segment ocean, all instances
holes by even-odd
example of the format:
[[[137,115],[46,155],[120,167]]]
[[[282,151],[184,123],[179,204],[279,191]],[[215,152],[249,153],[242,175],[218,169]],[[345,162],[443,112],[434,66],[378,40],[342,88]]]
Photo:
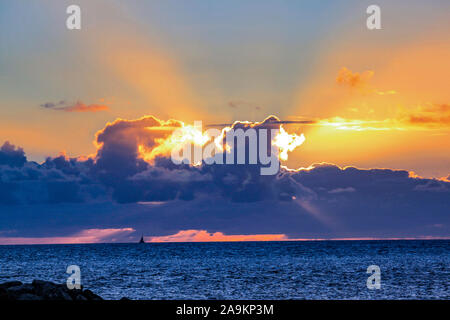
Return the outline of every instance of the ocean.
[[[69,276],[66,272],[68,265],[79,265],[81,272],[81,284],[106,299],[118,299],[125,297],[132,299],[450,299],[450,240],[410,240],[380,241],[318,241],[261,242],[194,243],[107,244],[0,246],[0,283],[12,280],[27,282],[38,279],[64,284]],[[380,289],[368,289],[366,283],[368,277],[367,268],[372,264],[380,267]]]

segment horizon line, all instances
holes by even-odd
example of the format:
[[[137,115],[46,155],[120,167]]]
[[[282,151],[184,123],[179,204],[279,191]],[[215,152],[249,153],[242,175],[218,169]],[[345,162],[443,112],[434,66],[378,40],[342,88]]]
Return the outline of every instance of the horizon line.
[[[221,240],[211,241],[146,241],[145,244],[172,244],[177,243],[181,244],[192,243],[252,243],[287,242],[315,242],[338,241],[429,241],[450,240],[450,237],[407,237],[403,238],[399,237],[391,237],[389,238],[332,238],[328,239],[324,238],[306,239],[296,239],[274,240],[227,240],[219,241]],[[59,243],[18,243],[14,244],[4,243],[5,244],[0,243],[0,246],[27,246],[50,245],[84,245],[107,244],[139,244],[138,240],[131,242],[99,242]]]

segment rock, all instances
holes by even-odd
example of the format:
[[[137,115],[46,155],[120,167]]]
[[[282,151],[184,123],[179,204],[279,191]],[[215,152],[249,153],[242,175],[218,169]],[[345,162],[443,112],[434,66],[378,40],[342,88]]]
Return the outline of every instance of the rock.
[[[77,300],[81,301],[86,300],[104,300],[100,297],[89,290],[77,289],[68,289],[66,284],[56,284],[48,281],[34,280],[31,284],[24,284],[19,281],[12,281],[0,284],[0,300],[61,300],[70,301]]]
[[[57,291],[58,291],[59,297],[62,300],[70,301],[74,300],[72,298],[67,291],[69,290],[66,288],[59,287]]]
[[[4,300],[8,300],[8,294],[6,289],[1,287],[0,288],[0,301]]]
[[[71,298],[69,299],[65,295],[62,290],[58,288],[54,288],[47,296],[46,299],[51,300],[72,300]]]
[[[56,284],[53,283],[48,281],[37,280],[33,280],[32,284],[36,293],[37,294],[41,296],[47,297],[51,294],[54,289],[56,285]]]
[[[77,300],[78,295],[79,296],[82,296],[82,290],[78,289],[67,289],[68,294],[69,294],[72,299],[73,300]]]
[[[33,294],[34,292],[34,287],[30,284],[22,284],[22,285],[10,287],[7,289],[8,295],[8,296],[13,298],[17,298],[23,294]]]
[[[52,300],[73,300],[73,297],[70,292],[66,285],[59,285],[51,282],[39,280],[34,280],[32,283],[36,293],[37,294],[47,299]]]
[[[83,291],[83,295],[89,300],[104,300],[101,297],[95,294],[91,291],[87,289]]]
[[[2,284],[0,284],[1,289],[2,288],[7,289],[11,287],[14,287],[22,285],[23,283],[19,281],[8,281],[10,282],[6,282]]]
[[[74,300],[79,301],[87,301],[88,299],[81,294],[80,294],[76,296]]]
[[[40,296],[34,294],[26,293],[21,295],[16,299],[19,300],[44,300],[44,298]]]

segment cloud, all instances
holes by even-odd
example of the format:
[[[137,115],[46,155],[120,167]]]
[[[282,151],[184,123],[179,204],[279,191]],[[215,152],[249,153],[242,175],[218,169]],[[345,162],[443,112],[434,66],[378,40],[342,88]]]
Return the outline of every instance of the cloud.
[[[380,95],[389,95],[396,94],[396,90],[380,91],[378,90],[371,85],[370,82],[374,75],[374,71],[368,70],[361,73],[353,72],[346,67],[342,67],[339,71],[335,81],[340,85],[354,89],[361,93],[366,94],[374,93]]]
[[[5,142],[0,152],[0,231],[16,230],[9,237],[41,238],[72,236],[89,229],[121,229],[127,227],[154,237],[170,237],[159,239],[232,239],[227,237],[233,235],[285,236],[290,239],[305,238],[393,237],[444,236],[450,235],[450,204],[448,200],[450,192],[450,182],[442,179],[426,179],[411,175],[407,170],[344,168],[328,163],[315,164],[307,168],[291,169],[282,166],[278,174],[271,176],[260,176],[260,165],[174,165],[168,154],[169,150],[161,148],[174,130],[183,126],[182,122],[175,120],[164,121],[150,116],[134,120],[117,119],[96,134],[97,154],[89,158],[69,158],[62,154],[40,164],[27,160],[23,150]],[[259,123],[236,122],[235,128],[268,128],[276,125],[269,120]],[[145,159],[145,153],[152,153],[159,150],[151,160]],[[426,227],[437,224],[444,225],[440,229]]]
[[[356,190],[352,187],[349,187],[345,188],[338,188],[328,191],[328,193],[333,194],[344,193],[351,192],[355,192]]]
[[[175,165],[170,158],[172,143],[166,143],[172,139],[172,133],[177,129],[188,128],[180,121],[174,120],[162,121],[150,115],[136,120],[127,120],[119,119],[109,124],[95,136],[98,149],[94,170],[100,181],[112,188],[114,199],[123,202],[150,201],[165,201],[179,198],[186,199],[192,199],[196,193],[209,192],[217,192],[231,197],[237,201],[256,201],[265,195],[258,192],[260,181],[266,181],[265,184],[270,184],[271,178],[262,178],[260,172],[261,164],[249,165],[205,165],[197,167],[186,165]],[[278,118],[269,117],[262,122],[255,123],[245,122],[235,122],[231,127],[235,129],[264,129],[279,128]],[[234,182],[230,184],[230,178],[235,176]],[[225,154],[217,155],[225,160]]]
[[[98,147],[95,170],[102,180],[111,183],[120,182],[124,179],[130,177],[147,169],[149,165],[144,159],[140,150],[142,149],[151,151],[161,144],[174,130],[181,127],[182,123],[176,120],[162,121],[152,116],[148,116],[135,120],[128,120],[118,119],[112,123],[108,123],[105,128],[97,132],[95,142]],[[166,155],[170,154],[170,150],[163,150],[161,154]]]
[[[121,228],[119,229],[88,229],[80,231],[72,235],[60,237],[0,237],[0,245],[16,245],[39,244],[77,244],[98,243],[121,242],[125,242],[130,240],[127,236],[131,233],[135,232],[135,230],[131,228]]]
[[[423,184],[418,184],[420,185],[415,186],[414,190],[419,191],[441,192],[449,193],[450,191],[447,184],[446,185],[446,181],[442,181],[437,179],[435,180],[430,180]]]
[[[87,229],[108,229],[132,228],[137,231],[131,235],[136,242],[143,233],[147,237],[164,237],[176,234],[181,230],[206,230],[212,234],[219,232],[225,235],[285,235],[289,239],[381,238],[448,237],[450,234],[450,225],[448,192],[438,192],[430,190],[413,190],[417,185],[424,184],[424,180],[409,178],[407,174],[399,176],[390,172],[378,172],[343,169],[321,171],[324,167],[318,167],[302,173],[303,177],[297,176],[293,179],[302,181],[297,184],[298,188],[279,190],[284,196],[279,199],[262,199],[250,202],[235,201],[215,192],[199,194],[189,201],[177,199],[157,203],[118,203],[113,201],[77,203],[10,205],[0,205],[0,231],[11,231],[7,237],[58,237],[72,235]],[[352,180],[351,184],[358,192],[331,194],[327,192],[334,189],[336,185],[343,185],[345,180]],[[444,226],[440,228],[431,227],[437,224]],[[292,194],[296,195],[294,200]]]
[[[348,86],[354,88],[360,88],[366,86],[371,78],[373,77],[374,73],[373,71],[366,71],[361,74],[356,72],[354,73],[346,67],[342,67],[339,71],[335,81],[339,84]]]
[[[97,104],[93,104],[87,105],[80,101],[78,101],[73,105],[64,107],[63,111],[70,112],[94,112],[105,111],[109,110],[108,106],[104,105]]]
[[[27,159],[24,152],[22,148],[18,147],[17,150],[15,146],[6,141],[0,149],[0,165],[7,165],[13,167],[21,167],[26,163]]]
[[[48,158],[44,163],[40,164],[33,162],[26,162],[22,167],[6,166],[0,167],[0,190],[5,189],[7,192],[0,196],[0,203],[13,204],[66,203],[80,203],[90,201],[95,201],[101,199],[105,199],[107,193],[106,186],[100,183],[96,177],[92,174],[94,163],[92,159],[81,161],[75,158],[70,159],[62,155],[55,158]]]
[[[109,110],[109,107],[105,105],[101,104],[91,104],[87,105],[82,102],[83,101],[78,101],[72,104],[65,103],[67,102],[63,100],[57,103],[49,102],[39,105],[44,108],[55,110],[69,112],[96,112],[105,111]]]
[[[407,115],[404,120],[413,125],[436,126],[442,127],[443,126],[450,126],[450,104],[432,104],[425,107],[420,107],[414,110]]]
[[[394,117],[390,118],[369,120],[365,119],[345,118],[336,116],[335,117],[311,120],[310,123],[304,123],[307,125],[332,127],[341,130],[366,131],[407,130],[423,129],[438,130],[450,128],[450,104],[435,104],[429,103],[424,106],[420,106],[415,108],[403,109]]]
[[[147,238],[147,241],[152,242],[214,242],[237,241],[280,241],[287,240],[286,236],[282,234],[268,234],[246,235],[226,235],[221,232],[210,233],[205,230],[181,230],[175,234],[167,236],[151,237]]]
[[[44,108],[51,109],[57,108],[66,104],[67,103],[63,100],[60,101],[56,103],[50,102],[49,102],[41,104],[40,106]]]
[[[254,103],[243,101],[238,100],[236,101],[232,101],[228,102],[228,105],[230,108],[237,109],[242,107],[252,109],[259,110],[263,109],[260,106]]]
[[[398,116],[381,120],[343,119],[339,117],[319,120],[319,124],[324,125],[334,125],[339,128],[354,130],[381,130],[404,129],[408,127],[431,128],[437,128],[448,127],[450,124],[450,105],[446,104],[428,103],[427,105],[418,107],[413,109],[402,110]],[[374,71],[366,71],[362,73],[353,72],[345,67],[342,67],[336,78],[336,82],[341,85],[349,88],[354,89],[363,94],[374,93],[380,95],[396,94],[395,90],[384,91],[380,91],[372,86],[370,82],[374,75]]]
[[[408,94],[390,99],[378,97],[364,97],[364,101],[358,96],[347,97],[349,95],[343,95],[341,91],[337,91],[341,94],[332,95],[319,92],[315,96],[328,97],[329,101],[324,101],[324,105],[333,105],[340,104],[339,107],[343,114],[332,116],[321,117],[314,119],[307,125],[318,126],[323,126],[340,130],[363,131],[383,131],[424,130],[445,130],[449,128],[450,124],[450,105],[446,103],[427,102],[416,107],[412,107],[411,100],[407,99]],[[343,66],[339,71],[335,80],[339,86],[350,89],[350,92],[365,95],[374,95],[383,96],[397,94],[395,90],[382,91],[378,89],[371,83],[375,74],[374,71],[368,70],[361,73],[354,72]],[[388,107],[390,105],[396,105],[396,108]],[[348,117],[348,111],[351,111],[352,115]],[[330,104],[331,100],[336,101]]]
[[[175,165],[169,157],[170,150],[164,150],[160,148],[175,129],[181,128],[184,124],[176,120],[163,121],[151,116],[133,120],[119,119],[109,124],[96,134],[97,154],[92,158],[68,158],[63,155],[53,158],[49,158],[42,164],[27,162],[23,150],[6,143],[2,148],[0,154],[0,163],[7,165],[0,172],[2,190],[5,190],[1,199],[2,203],[19,204],[42,203],[82,203],[108,200],[123,203],[131,203],[155,201],[169,201],[179,199],[190,201],[203,194],[215,195],[236,202],[252,202],[265,200],[290,201],[294,198],[316,199],[321,190],[309,185],[309,178],[314,172],[316,182],[323,178],[317,174],[324,171],[330,173],[323,187],[329,195],[346,194],[360,192],[360,186],[356,185],[352,175],[365,181],[372,181],[384,175],[400,176],[410,180],[408,171],[383,170],[375,169],[371,171],[353,168],[341,169],[333,165],[317,164],[310,171],[282,168],[278,174],[273,176],[260,176],[260,164],[250,165],[203,165],[199,166]],[[233,128],[270,128],[274,126],[270,118],[259,124],[236,122]],[[415,190],[432,190],[427,186],[436,180],[422,179]],[[159,150],[156,156],[150,161],[145,158],[143,153],[153,153],[155,149]],[[343,178],[339,184],[331,184],[333,175]],[[444,180],[440,188],[445,191],[449,187]]]

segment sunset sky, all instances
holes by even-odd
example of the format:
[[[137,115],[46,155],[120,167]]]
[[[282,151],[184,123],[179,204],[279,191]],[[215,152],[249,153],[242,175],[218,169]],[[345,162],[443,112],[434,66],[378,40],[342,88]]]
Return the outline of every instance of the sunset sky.
[[[7,1],[0,2],[0,146],[9,141],[0,153],[0,190],[6,192],[0,198],[0,243],[41,243],[50,237],[55,242],[74,242],[110,240],[118,234],[133,235],[144,233],[154,240],[228,239],[227,234],[236,234],[235,240],[261,240],[258,235],[274,240],[314,238],[449,236],[450,158],[450,2],[445,0],[419,1],[376,1],[381,8],[382,30],[367,30],[365,9],[374,1],[208,1],[204,0],[184,1],[76,1],[82,11],[82,29],[70,31],[65,28],[66,8],[74,1]],[[387,222],[377,230],[367,230],[359,224],[346,228],[349,200],[363,211],[361,201],[373,198],[369,194],[345,200],[328,199],[327,210],[333,211],[335,201],[345,217],[322,217],[321,210],[311,208],[313,201],[301,202],[300,197],[281,188],[295,200],[276,204],[287,213],[286,221],[293,221],[289,213],[299,206],[328,227],[316,232],[296,231],[270,218],[247,228],[232,227],[236,220],[223,222],[229,204],[238,211],[252,212],[249,221],[255,221],[254,213],[266,206],[257,201],[246,201],[191,195],[179,202],[180,193],[165,190],[132,199],[122,193],[117,181],[134,181],[156,164],[138,163],[132,170],[122,163],[123,172],[101,176],[114,166],[105,160],[108,153],[136,149],[138,145],[119,145],[118,139],[138,140],[142,135],[141,126],[159,126],[151,116],[162,121],[172,119],[189,124],[199,119],[205,124],[262,121],[270,115],[286,120],[311,120],[310,124],[284,126],[288,132],[306,136],[305,142],[291,153],[283,165],[291,169],[307,168],[311,171],[291,173],[299,183],[317,193],[317,180],[304,184],[302,179],[338,171],[356,178],[358,184],[366,174],[377,205],[386,200],[388,188],[405,184],[415,190],[441,191],[417,197],[404,190],[398,193],[404,199],[420,199],[415,228],[386,230]],[[29,186],[5,168],[32,166],[31,160],[42,164],[48,156],[51,161],[79,158],[73,166],[90,180],[69,192],[82,192],[74,198],[57,195],[54,202],[36,196],[53,178]],[[210,201],[224,204],[212,221],[202,224],[202,217],[191,217],[191,224],[185,223],[181,211],[205,211]],[[328,196],[353,194],[356,186],[329,178]],[[394,179],[405,179],[394,186],[390,182],[377,189],[375,175],[370,169],[387,169]],[[197,182],[217,178],[190,171],[189,176],[169,175],[170,185],[186,179]],[[158,206],[156,226],[143,218],[141,206],[150,211]],[[432,210],[437,218],[421,229],[421,212]],[[391,198],[394,207],[385,212],[406,212],[413,202],[397,203]],[[38,225],[33,212],[43,212],[53,228]],[[113,134],[118,123],[124,120],[130,131]],[[57,218],[58,209],[70,218],[70,228]],[[179,220],[169,227],[168,217],[163,212],[173,213]],[[38,177],[51,177],[49,166]],[[355,167],[363,173],[350,172],[344,167]],[[96,212],[100,218],[86,217],[87,212]],[[29,162],[22,162],[19,146]],[[32,220],[37,230],[25,226]],[[91,230],[103,230],[93,238]],[[70,175],[55,163],[55,169]],[[20,219],[10,217],[20,211]],[[90,173],[97,168],[95,179]],[[89,158],[96,163],[82,162]],[[104,218],[108,211],[113,218]],[[260,193],[255,199],[265,198]]]

